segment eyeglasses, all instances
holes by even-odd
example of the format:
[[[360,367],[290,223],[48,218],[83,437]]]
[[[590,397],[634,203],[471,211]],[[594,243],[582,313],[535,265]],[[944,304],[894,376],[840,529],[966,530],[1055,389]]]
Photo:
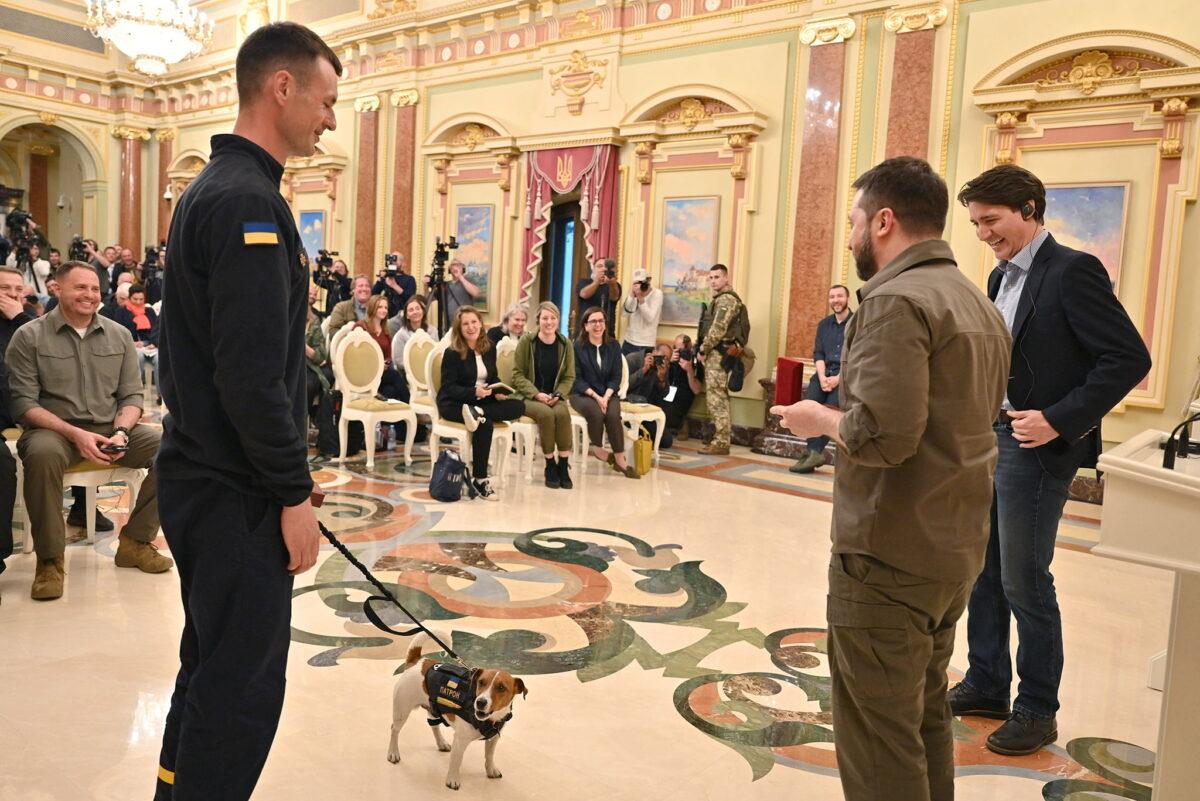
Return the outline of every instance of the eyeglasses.
[[[594,325],[603,324],[606,322],[602,319],[598,319],[592,320],[587,321],[586,325]]]

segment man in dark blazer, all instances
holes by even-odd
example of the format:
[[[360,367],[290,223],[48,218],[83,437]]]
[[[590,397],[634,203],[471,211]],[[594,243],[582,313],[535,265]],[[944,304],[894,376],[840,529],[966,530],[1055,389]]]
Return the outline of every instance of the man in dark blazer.
[[[1014,343],[1006,398],[995,425],[999,454],[994,480],[992,527],[984,568],[975,585],[968,605],[969,669],[963,681],[948,693],[955,715],[976,715],[1006,720],[987,740],[988,749],[1004,755],[1029,755],[1057,738],[1058,687],[1063,665],[1061,618],[1050,568],[1058,525],[1076,469],[1094,466],[1101,449],[1100,420],[1148,374],[1152,362],[1143,340],[1115,295],[1108,274],[1097,257],[1058,244],[1043,226],[1046,204],[1045,185],[1029,171],[1014,165],[1001,165],[966,183],[957,198],[968,210],[978,238],[989,245],[999,260],[988,281],[988,294],[1007,322]],[[1016,659],[1019,692],[1009,708],[1012,668],[1009,650],[1010,610],[1016,621],[1019,644]]]

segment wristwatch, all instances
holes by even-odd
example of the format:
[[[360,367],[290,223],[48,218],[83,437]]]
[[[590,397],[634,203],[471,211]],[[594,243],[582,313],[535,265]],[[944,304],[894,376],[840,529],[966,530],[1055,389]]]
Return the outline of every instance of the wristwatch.
[[[114,434],[120,433],[124,434],[128,442],[131,438],[131,433],[129,428],[123,426],[114,428]]]

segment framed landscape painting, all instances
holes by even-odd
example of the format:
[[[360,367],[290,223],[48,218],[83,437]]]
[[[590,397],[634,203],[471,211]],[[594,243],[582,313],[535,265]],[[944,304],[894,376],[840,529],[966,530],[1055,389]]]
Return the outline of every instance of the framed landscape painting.
[[[1130,186],[1127,181],[1110,183],[1058,184],[1047,185],[1047,205],[1045,225],[1057,241],[1069,247],[1093,254],[1101,261],[1108,273],[1115,292],[1119,281]]]
[[[479,295],[474,299],[474,306],[486,309],[489,305],[489,288],[493,254],[494,210],[493,205],[463,205],[456,208],[456,236],[459,246],[457,250],[452,252],[451,259],[456,259],[464,263],[466,277],[480,289]]]
[[[303,246],[308,255],[311,264],[315,266],[318,251],[325,248],[325,211],[300,211],[299,216],[299,225]]]
[[[694,326],[698,324],[702,304],[709,301],[708,271],[716,261],[719,230],[720,197],[715,196],[669,198],[664,199],[664,213],[661,275],[656,275],[654,268],[646,266],[664,294],[661,325]]]

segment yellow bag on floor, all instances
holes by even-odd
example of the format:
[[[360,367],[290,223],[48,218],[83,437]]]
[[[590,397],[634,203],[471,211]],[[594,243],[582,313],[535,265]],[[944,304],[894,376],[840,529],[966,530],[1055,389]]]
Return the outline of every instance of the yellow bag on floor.
[[[653,441],[645,427],[640,425],[639,437],[633,444],[634,465],[636,472],[640,475],[644,475],[651,471],[653,460]]]

